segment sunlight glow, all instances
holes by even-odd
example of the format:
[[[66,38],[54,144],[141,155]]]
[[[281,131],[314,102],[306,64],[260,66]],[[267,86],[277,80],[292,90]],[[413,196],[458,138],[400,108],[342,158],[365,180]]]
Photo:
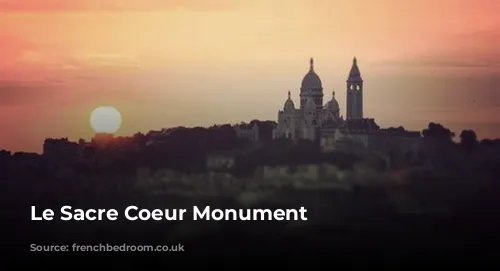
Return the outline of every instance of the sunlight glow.
[[[122,117],[119,111],[115,107],[109,106],[101,106],[93,110],[90,116],[90,123],[93,130],[97,133],[106,133],[111,134],[115,133],[120,129],[122,122]]]

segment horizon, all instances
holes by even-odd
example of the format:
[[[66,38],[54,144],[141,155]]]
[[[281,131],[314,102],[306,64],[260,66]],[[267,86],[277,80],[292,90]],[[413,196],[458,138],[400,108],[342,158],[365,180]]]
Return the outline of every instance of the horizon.
[[[277,122],[273,120],[263,120],[253,119],[249,121],[243,121],[235,123],[221,123],[203,126],[199,125],[189,126],[179,126],[165,127],[157,129],[152,129],[148,131],[138,131],[134,133],[130,134],[117,135],[116,133],[96,132],[89,138],[71,138],[63,136],[59,137],[48,137],[43,140],[41,145],[43,150],[43,144],[45,140],[67,140],[75,143],[82,139],[87,143],[91,142],[96,136],[101,135],[110,135],[114,138],[133,137],[137,134],[141,134],[146,135],[150,132],[158,132],[164,130],[180,128],[192,129],[197,128],[201,128],[208,129],[214,126],[218,126],[229,125],[233,126],[240,124],[248,124],[253,121],[258,121],[262,122],[271,121]],[[388,126],[386,127],[380,127],[380,129],[398,128],[400,127],[404,128],[407,132],[419,132],[423,137],[422,133],[424,129],[429,128],[426,126],[419,130],[411,130],[406,127],[402,126]],[[12,154],[19,153],[32,153],[43,154],[43,151],[18,151],[6,149],[0,149],[0,151],[7,151]],[[453,133],[452,140],[458,143],[460,138],[460,133],[458,133],[449,127],[444,125],[444,128],[448,128]],[[495,140],[500,140],[500,138],[478,138],[478,140],[486,139]],[[473,130],[465,128],[467,129],[460,130],[460,132],[464,130]],[[433,122],[433,123],[442,125],[441,123]],[[432,123],[431,120],[428,124]]]
[[[364,81],[365,117],[374,119],[382,127],[399,127],[421,131],[431,122],[440,123],[458,135],[463,129],[472,129],[482,138],[500,138],[500,52],[500,17],[494,15],[500,8],[500,2],[488,1],[445,0],[438,3],[429,0],[412,3],[384,0],[362,3],[347,1],[298,1],[291,3],[280,0],[270,1],[165,1],[145,0],[140,2],[128,0],[89,1],[75,0],[70,3],[48,0],[42,4],[33,0],[19,1],[7,0],[0,2],[0,50],[4,53],[0,68],[0,125],[5,132],[0,137],[0,149],[41,153],[44,138],[90,139],[93,133],[89,123],[90,113],[100,105],[115,106],[123,115],[123,124],[116,136],[131,136],[135,133],[172,127],[208,127],[214,124],[248,122],[254,119],[276,121],[278,110],[282,109],[289,90],[296,105],[301,81],[307,71],[309,58],[314,56],[316,72],[323,82],[324,102],[328,101],[334,89],[341,113],[345,116],[345,81],[355,55]]]

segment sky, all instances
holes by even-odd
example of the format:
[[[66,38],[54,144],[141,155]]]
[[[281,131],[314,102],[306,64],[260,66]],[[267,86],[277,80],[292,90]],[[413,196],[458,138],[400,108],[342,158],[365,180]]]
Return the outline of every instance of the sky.
[[[480,137],[500,137],[500,0],[421,0],[417,1],[381,0],[352,1],[348,0],[139,0],[0,0],[0,149],[40,152],[45,137],[67,137],[72,140],[92,138],[93,132],[88,121],[91,111],[101,105],[115,106],[122,114],[123,124],[117,135],[126,135],[175,126],[209,126],[216,123],[237,123],[254,119],[275,120],[290,90],[297,104],[301,80],[308,70],[309,58],[314,57],[316,71],[322,80],[326,101],[330,99],[333,89],[345,116],[346,78],[355,55],[364,80],[364,113],[383,126],[403,126],[409,129],[422,130],[430,121],[439,122],[458,133],[463,129],[474,129]]]

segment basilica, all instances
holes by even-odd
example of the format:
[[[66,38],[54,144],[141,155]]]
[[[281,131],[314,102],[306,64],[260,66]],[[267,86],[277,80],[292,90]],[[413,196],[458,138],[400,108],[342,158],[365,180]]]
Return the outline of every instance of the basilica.
[[[328,152],[344,148],[352,149],[360,147],[376,151],[392,152],[395,150],[415,153],[421,142],[421,135],[419,131],[407,131],[402,127],[380,128],[373,118],[365,117],[363,111],[363,81],[356,57],[354,58],[346,81],[346,102],[345,119],[342,114],[334,90],[325,104],[322,81],[316,72],[314,66],[314,61],[311,57],[308,71],[302,79],[299,96],[300,100],[298,107],[294,102],[290,90],[282,109],[278,111],[277,122],[273,124],[272,139],[286,138],[294,141],[303,140],[308,140],[318,143],[323,151]],[[233,126],[238,137],[247,139],[253,142],[261,141],[260,135],[262,134],[257,124],[243,124]]]
[[[324,97],[322,81],[314,69],[314,61],[311,57],[308,71],[302,81],[300,91],[300,105],[296,107],[289,91],[288,97],[284,104],[283,109],[278,112],[278,118],[277,125],[273,133],[273,138],[306,139],[316,142],[321,136],[321,134],[327,134],[333,129],[338,129],[344,131],[354,124],[360,124],[365,127],[358,127],[364,130],[377,129],[376,125],[372,119],[364,119],[363,114],[363,82],[357,62],[355,57],[346,83],[347,90],[346,105],[346,120],[340,113],[339,103],[337,102],[334,90],[327,102],[323,104]]]

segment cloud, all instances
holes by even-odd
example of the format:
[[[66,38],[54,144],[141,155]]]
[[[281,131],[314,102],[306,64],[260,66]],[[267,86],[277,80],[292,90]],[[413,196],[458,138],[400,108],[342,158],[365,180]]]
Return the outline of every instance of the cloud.
[[[154,101],[154,97],[145,94],[144,90],[135,78],[128,78],[102,74],[91,76],[86,74],[73,77],[69,76],[61,77],[48,77],[44,80],[31,81],[13,80],[0,80],[0,107],[37,106],[59,106],[64,105],[68,106],[82,104],[89,102],[105,100],[139,102],[150,101]]]
[[[489,57],[475,56],[471,56],[459,58],[460,54],[459,53],[455,54],[447,54],[432,56],[424,56],[416,57],[409,59],[390,61],[384,61],[382,65],[388,65],[397,67],[408,68],[500,68],[500,57],[493,54]]]
[[[0,0],[0,12],[73,12],[96,11],[107,11],[111,12],[128,11],[152,11],[176,9],[177,8],[193,10],[220,10],[233,9],[236,5],[237,1],[229,0],[139,0],[51,0]]]
[[[411,67],[420,68],[424,67],[437,68],[487,68],[500,69],[500,52],[498,49],[500,46],[500,28],[496,27],[489,29],[483,30],[470,33],[466,33],[455,35],[444,41],[441,45],[437,45],[435,50],[424,55],[421,55],[413,58],[385,63],[387,64],[403,67]]]
[[[139,59],[125,55],[117,54],[79,54],[69,57],[64,63],[71,63],[71,67],[89,67],[112,68],[119,68],[127,70],[138,70],[142,69],[141,61]]]
[[[54,98],[54,95],[56,95],[57,82],[51,81],[13,81],[15,80],[10,81],[4,80],[6,81],[0,81],[0,106],[13,106],[29,104],[32,105],[36,105],[43,104],[48,101]]]
[[[3,55],[2,64],[5,64],[5,60],[13,57],[13,56],[17,57],[19,54],[19,52],[36,50],[38,48],[37,44],[27,40],[27,39],[16,36],[9,33],[4,29],[0,28],[0,51]]]

